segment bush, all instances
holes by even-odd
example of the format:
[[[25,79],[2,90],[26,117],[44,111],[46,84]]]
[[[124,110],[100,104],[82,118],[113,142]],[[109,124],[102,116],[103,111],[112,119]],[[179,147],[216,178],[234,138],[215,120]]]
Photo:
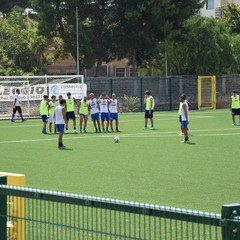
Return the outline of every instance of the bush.
[[[130,96],[124,95],[123,100],[123,111],[126,112],[134,112],[139,109],[140,99],[141,98]]]

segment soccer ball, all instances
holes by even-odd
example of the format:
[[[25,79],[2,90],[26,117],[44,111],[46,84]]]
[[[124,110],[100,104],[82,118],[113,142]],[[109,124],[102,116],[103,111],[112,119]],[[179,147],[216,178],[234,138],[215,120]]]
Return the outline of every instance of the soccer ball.
[[[120,140],[119,137],[115,136],[117,137],[114,137],[114,141],[115,143],[119,143]]]

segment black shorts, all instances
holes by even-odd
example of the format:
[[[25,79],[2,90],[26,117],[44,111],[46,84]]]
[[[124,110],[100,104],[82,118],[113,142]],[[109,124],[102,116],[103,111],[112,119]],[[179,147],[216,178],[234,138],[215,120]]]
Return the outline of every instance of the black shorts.
[[[181,123],[182,122],[181,115],[179,115],[179,122]]]
[[[76,119],[76,117],[74,111],[70,111],[72,112],[66,112],[66,116],[67,120],[72,119],[72,120]]]
[[[19,115],[20,114],[22,113],[21,106],[15,106],[15,108],[13,110],[14,115],[18,110]]]
[[[240,109],[234,109],[233,107],[232,111],[232,115],[240,115]]]
[[[145,118],[151,118],[149,119],[153,118],[153,110],[149,111],[151,110],[146,110],[145,113]]]
[[[47,115],[41,115],[42,121],[42,122],[46,122],[44,123],[48,122]]]

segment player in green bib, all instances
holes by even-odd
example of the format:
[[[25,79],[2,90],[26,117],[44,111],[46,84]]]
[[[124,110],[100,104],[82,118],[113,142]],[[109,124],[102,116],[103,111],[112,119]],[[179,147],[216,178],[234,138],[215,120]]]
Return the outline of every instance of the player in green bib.
[[[77,100],[76,102],[75,98],[71,97],[71,93],[69,92],[67,93],[66,106],[66,116],[67,120],[66,127],[66,133],[70,132],[68,130],[68,125],[69,119],[72,119],[73,121],[73,125],[74,133],[77,133],[76,126],[76,118],[74,110],[75,110],[75,104],[78,105]]]
[[[154,129],[153,112],[155,104],[153,96],[150,95],[150,91],[148,90],[145,91],[144,100],[145,105],[146,103],[145,118],[145,124],[144,129],[147,129],[148,119],[150,119],[151,123],[151,128],[149,129]]]
[[[54,94],[51,98],[51,101],[49,103],[49,107],[48,105],[49,111],[49,131],[51,135],[52,131],[52,126],[54,123],[54,133],[56,133],[56,128],[54,115],[56,107],[60,104],[56,101],[56,97]]]
[[[236,125],[235,118],[236,115],[240,115],[240,102],[239,95],[237,90],[233,90],[232,93],[232,95],[230,99],[230,112],[231,110],[233,124],[231,125]]]
[[[81,101],[79,105],[78,111],[80,115],[80,133],[83,132],[87,132],[86,130],[88,118],[88,115],[90,115],[90,106],[87,96],[84,96],[84,97]]]
[[[47,134],[46,129],[46,127],[48,119],[47,120],[48,114],[48,101],[49,103],[48,97],[49,96],[45,95],[44,94],[43,99],[40,104],[40,114],[42,119],[43,125],[42,132],[43,134]]]

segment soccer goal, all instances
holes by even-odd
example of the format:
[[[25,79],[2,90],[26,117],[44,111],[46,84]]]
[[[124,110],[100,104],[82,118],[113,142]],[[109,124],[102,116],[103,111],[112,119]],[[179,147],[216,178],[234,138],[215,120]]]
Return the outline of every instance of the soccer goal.
[[[0,76],[0,118],[5,119],[9,118],[12,114],[13,98],[16,89],[20,89],[20,99],[22,103],[22,109],[24,117],[34,117],[39,116],[39,106],[42,99],[44,95],[49,95],[49,97],[56,95],[57,99],[60,94],[66,99],[67,92],[71,92],[73,98],[81,100],[87,93],[87,87],[84,81],[84,75],[64,75],[50,76],[46,75],[44,76]]]
[[[216,109],[216,76],[199,76],[198,79],[198,108],[199,110],[204,109]]]

